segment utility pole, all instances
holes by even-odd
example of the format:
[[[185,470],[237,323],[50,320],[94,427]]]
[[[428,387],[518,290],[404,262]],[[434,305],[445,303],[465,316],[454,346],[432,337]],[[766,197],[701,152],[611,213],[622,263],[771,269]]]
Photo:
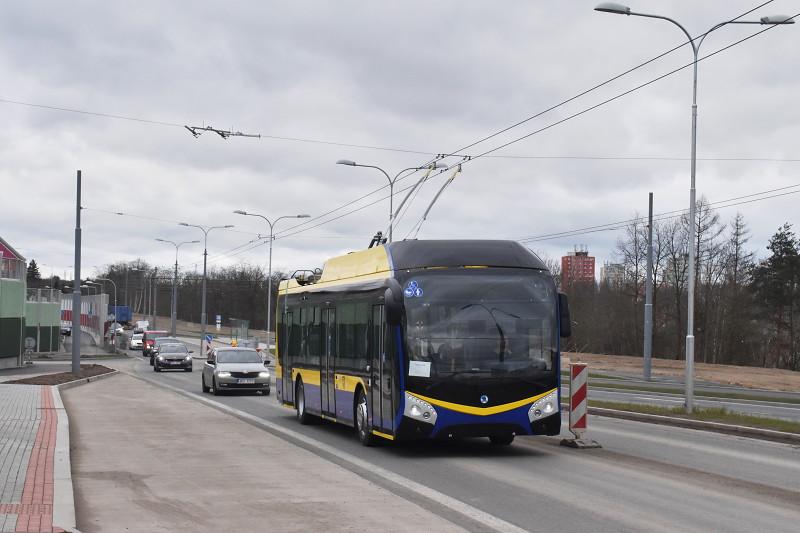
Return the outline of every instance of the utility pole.
[[[648,231],[646,285],[645,305],[644,310],[644,348],[643,355],[644,359],[643,368],[643,374],[644,380],[651,381],[652,338],[653,334],[653,307],[652,303],[653,291],[653,281],[652,277],[653,259],[653,193],[649,192],[649,199]]]
[[[81,333],[80,327],[81,311],[81,284],[80,277],[81,255],[81,229],[80,225],[81,203],[81,170],[77,170],[76,220],[74,239],[74,275],[72,305],[72,328],[71,332],[72,342],[72,360],[71,371],[75,374],[80,374],[80,355]]]
[[[157,311],[158,280],[157,279],[158,267],[155,267],[153,277],[151,283],[152,294],[151,299],[152,323],[150,327],[153,331],[157,329],[156,323]]]

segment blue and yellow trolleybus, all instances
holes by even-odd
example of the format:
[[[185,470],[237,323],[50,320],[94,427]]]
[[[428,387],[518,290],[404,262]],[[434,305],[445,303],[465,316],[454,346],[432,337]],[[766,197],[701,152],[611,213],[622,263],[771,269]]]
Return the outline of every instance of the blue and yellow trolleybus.
[[[403,439],[487,436],[496,444],[510,444],[516,435],[556,435],[560,432],[559,361],[559,337],[569,335],[570,324],[566,296],[557,292],[551,275],[537,256],[514,241],[476,240],[406,241],[386,244],[327,260],[320,275],[282,281],[278,299],[276,376],[278,401],[295,409],[301,424],[319,417],[355,427],[362,444],[371,445],[376,438]]]

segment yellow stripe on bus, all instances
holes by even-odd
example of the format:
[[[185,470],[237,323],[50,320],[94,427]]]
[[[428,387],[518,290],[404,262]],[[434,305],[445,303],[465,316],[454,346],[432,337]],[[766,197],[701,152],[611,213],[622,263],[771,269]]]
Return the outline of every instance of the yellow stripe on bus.
[[[363,378],[349,375],[336,373],[335,376],[334,383],[335,389],[347,392],[354,392],[359,382],[366,391],[366,386]]]
[[[296,381],[298,373],[301,376],[304,384],[320,386],[320,371],[316,370],[304,369],[297,368],[292,370],[292,382]]]
[[[372,432],[374,435],[390,440],[394,440],[394,436],[384,433],[378,431],[373,429]]]
[[[480,416],[486,416],[496,414],[515,409],[534,402],[539,399],[557,390],[553,389],[544,393],[521,400],[491,407],[476,407],[449,402],[409,392],[406,393],[427,402],[435,406],[439,406],[453,411]]]

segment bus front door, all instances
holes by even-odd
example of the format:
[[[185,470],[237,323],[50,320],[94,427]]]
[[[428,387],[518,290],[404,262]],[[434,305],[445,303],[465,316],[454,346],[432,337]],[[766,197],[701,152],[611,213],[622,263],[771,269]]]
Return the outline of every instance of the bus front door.
[[[393,365],[387,352],[386,325],[383,305],[375,305],[372,311],[372,359],[371,394],[372,424],[376,429],[393,434],[394,429],[393,374]]]
[[[334,362],[336,347],[336,317],[335,308],[322,309],[322,319],[324,327],[324,345],[325,347],[320,366],[320,376],[321,380],[320,384],[322,413],[334,417],[336,416],[334,376],[335,372]]]

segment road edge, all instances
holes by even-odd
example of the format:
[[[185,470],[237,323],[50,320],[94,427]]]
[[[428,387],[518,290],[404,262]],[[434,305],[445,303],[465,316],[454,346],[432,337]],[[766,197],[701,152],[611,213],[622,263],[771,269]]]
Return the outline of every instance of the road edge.
[[[743,426],[706,421],[695,420],[678,417],[673,417],[597,407],[589,406],[588,411],[590,415],[621,419],[700,430],[771,441],[788,444],[800,445],[800,434]]]
[[[60,528],[68,532],[79,533],[76,526],[76,518],[71,466],[69,420],[67,412],[62,400],[58,386],[50,386],[57,418],[56,437],[56,443],[53,462],[53,494],[52,523],[54,528]]]

